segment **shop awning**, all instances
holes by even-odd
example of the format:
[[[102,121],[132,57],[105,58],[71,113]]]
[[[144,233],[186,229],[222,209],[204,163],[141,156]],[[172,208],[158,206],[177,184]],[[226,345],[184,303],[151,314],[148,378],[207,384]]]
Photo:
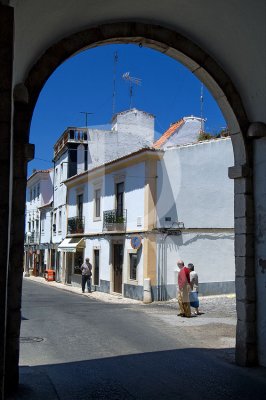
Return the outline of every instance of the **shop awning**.
[[[85,248],[85,245],[84,238],[67,238],[62,241],[62,242],[58,247],[58,251],[65,252],[76,252],[77,248]]]

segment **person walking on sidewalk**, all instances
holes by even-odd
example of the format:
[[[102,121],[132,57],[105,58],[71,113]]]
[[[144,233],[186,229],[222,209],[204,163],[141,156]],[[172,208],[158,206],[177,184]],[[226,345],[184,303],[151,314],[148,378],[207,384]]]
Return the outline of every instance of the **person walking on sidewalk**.
[[[179,269],[178,278],[178,286],[179,290],[178,295],[178,302],[180,310],[179,316],[186,317],[191,317],[191,312],[189,295],[190,289],[190,270],[185,266],[183,261],[178,259],[177,264],[177,265]]]
[[[91,282],[92,270],[92,266],[89,261],[90,261],[89,258],[86,258],[85,261],[86,262],[82,264],[80,268],[82,272],[82,290],[83,294],[85,291],[86,281],[87,283],[88,292],[91,293]]]

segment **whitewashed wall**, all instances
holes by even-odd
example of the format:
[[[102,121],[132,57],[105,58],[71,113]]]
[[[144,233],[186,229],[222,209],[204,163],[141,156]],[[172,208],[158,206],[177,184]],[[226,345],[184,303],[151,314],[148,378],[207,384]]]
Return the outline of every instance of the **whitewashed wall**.
[[[162,284],[166,285],[168,291],[169,297],[173,297],[176,290],[177,280],[177,267],[176,263],[178,259],[184,260],[185,264],[193,263],[199,276],[201,294],[214,294],[234,292],[235,269],[234,258],[234,232],[220,232],[216,233],[212,232],[191,232],[189,233],[183,233],[179,236],[170,236],[164,239],[158,235],[157,248],[157,257],[158,285]]]
[[[41,210],[41,234],[40,243],[50,243],[51,237],[51,215],[52,209],[49,208],[45,209],[47,208]]]
[[[29,231],[28,230],[28,225],[29,219],[34,220],[37,218],[39,219],[39,208],[45,204],[51,202],[53,194],[53,171],[51,171],[46,173],[42,172],[38,173],[28,181],[26,199],[26,213],[25,228],[25,232]],[[30,191],[35,189],[35,197],[30,200]],[[37,197],[37,190],[38,184],[40,189],[40,193]]]
[[[54,193],[54,211],[56,214],[56,232],[52,232],[52,237],[53,243],[59,243],[66,237],[67,231],[67,223],[66,204],[66,200],[67,192],[66,187],[63,183],[64,180],[67,179],[68,159],[67,151],[55,162]],[[62,214],[61,231],[58,230],[59,224],[59,214],[60,210]],[[61,170],[61,165],[63,166],[63,170]],[[57,168],[57,173],[55,172]]]
[[[184,223],[184,227],[187,231],[182,230],[180,236],[158,236],[157,255],[158,284],[166,285],[171,298],[174,292],[177,280],[177,269],[176,262],[178,258],[184,259],[185,264],[193,263],[198,273],[201,284],[201,292],[207,294],[229,292],[234,291],[235,268],[234,255],[234,242],[233,183],[228,177],[228,168],[233,162],[233,152],[230,138],[199,143],[194,145],[175,147],[166,150],[163,160],[158,163],[158,201],[157,205],[158,217],[158,227],[178,228],[176,222]],[[172,221],[165,221],[166,217]]]
[[[228,138],[203,142],[196,144],[178,147],[174,147],[166,150],[162,161],[158,162],[158,198],[157,202],[158,224],[159,227],[168,226],[178,221],[184,223],[185,228],[234,228],[233,199],[233,181],[228,179],[228,167],[234,164],[231,140]],[[166,224],[165,217],[170,217],[171,221]]]
[[[83,213],[85,218],[85,233],[95,233],[102,232],[103,224],[103,212],[109,210],[115,209],[115,183],[124,179],[125,185],[124,207],[127,211],[127,230],[142,229],[144,221],[144,195],[145,173],[145,163],[144,162],[125,168],[106,175],[100,178],[94,180],[90,180],[84,184],[69,188],[68,193],[68,218],[77,216],[77,193],[83,193],[84,199]],[[94,189],[100,187],[102,191],[101,206],[101,216],[99,220],[94,220]],[[141,225],[136,224],[139,222],[138,217],[140,217]]]

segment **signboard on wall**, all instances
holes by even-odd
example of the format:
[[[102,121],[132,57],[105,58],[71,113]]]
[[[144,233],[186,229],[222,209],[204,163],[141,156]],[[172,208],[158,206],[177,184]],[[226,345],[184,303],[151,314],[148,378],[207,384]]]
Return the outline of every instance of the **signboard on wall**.
[[[132,237],[131,240],[131,246],[132,248],[137,250],[141,247],[142,243],[142,237],[140,235],[136,235]]]

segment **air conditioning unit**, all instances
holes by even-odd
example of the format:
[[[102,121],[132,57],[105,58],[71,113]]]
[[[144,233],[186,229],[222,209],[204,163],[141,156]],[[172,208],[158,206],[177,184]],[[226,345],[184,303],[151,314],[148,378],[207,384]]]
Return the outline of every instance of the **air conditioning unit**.
[[[137,217],[137,225],[138,227],[142,227],[142,217],[138,216],[140,217]]]

